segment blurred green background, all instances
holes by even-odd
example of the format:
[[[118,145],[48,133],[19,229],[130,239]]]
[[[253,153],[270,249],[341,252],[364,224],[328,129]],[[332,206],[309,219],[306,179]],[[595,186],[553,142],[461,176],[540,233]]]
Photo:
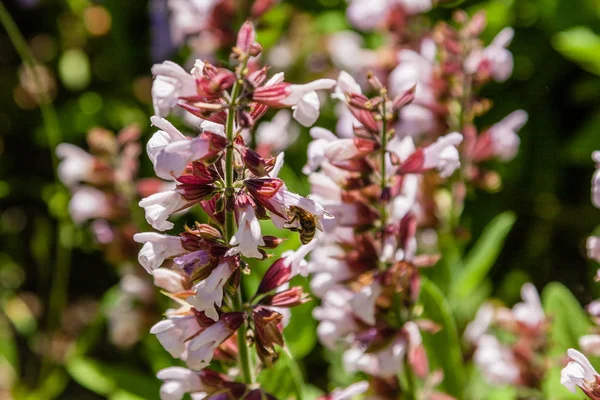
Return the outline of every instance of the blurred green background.
[[[136,395],[155,399],[158,385],[152,372],[171,361],[152,337],[127,351],[118,351],[105,340],[106,329],[98,319],[98,328],[87,333],[76,345],[107,365],[119,365],[111,378],[97,373],[105,365],[79,360],[66,372],[48,367],[40,349],[51,345],[48,338],[37,333],[53,329],[59,311],[50,308],[62,300],[49,300],[51,283],[57,277],[69,285],[62,301],[67,304],[108,297],[104,293],[118,282],[118,274],[106,264],[85,230],[73,226],[66,219],[67,192],[54,182],[50,145],[57,139],[85,147],[85,134],[91,127],[102,126],[115,131],[133,122],[144,129],[144,143],[150,136],[149,117],[152,113],[150,93],[152,63],[168,58],[183,63],[189,52],[175,48],[168,40],[168,21],[158,2],[110,0],[104,1],[72,0],[58,1],[24,0],[3,2],[41,66],[40,71],[59,118],[60,138],[45,131],[31,80],[5,29],[0,29],[0,245],[0,399],[13,384],[22,387],[23,397],[45,399],[57,394],[63,399],[103,399],[102,390],[110,391],[113,398],[133,398],[128,390],[110,390],[112,384],[146,387]],[[594,0],[508,0],[468,1],[450,3],[431,12],[432,19],[447,19],[455,6],[471,12],[485,8],[489,22],[484,36],[488,41],[504,26],[514,26],[516,33],[511,47],[515,61],[514,77],[506,83],[487,85],[484,93],[496,106],[478,122],[480,127],[489,126],[519,107],[529,112],[529,121],[520,133],[522,144],[518,157],[510,163],[497,165],[504,183],[498,193],[470,192],[462,220],[467,234],[476,239],[493,216],[512,209],[518,218],[491,273],[494,295],[510,304],[518,300],[521,283],[532,280],[539,288],[551,281],[562,281],[584,305],[600,294],[592,279],[597,266],[585,260],[585,239],[600,222],[600,212],[590,204],[590,180],[595,167],[589,155],[600,146],[600,3]],[[293,35],[307,46],[290,71],[293,80],[307,80],[305,64],[314,63],[322,36],[349,27],[344,19],[345,0],[283,0],[259,26],[259,35],[267,50],[282,37]],[[302,366],[313,384],[326,389],[322,351],[309,329],[302,332]],[[286,155],[292,188],[305,193],[308,187],[300,171],[309,137],[306,129]],[[56,267],[65,248],[73,253],[70,271]],[[334,127],[333,113],[323,115],[322,125]],[[147,160],[143,156],[143,176],[152,175]],[[286,30],[292,18],[301,29]],[[378,43],[377,36],[371,33],[368,43]],[[303,318],[308,321],[308,308]]]

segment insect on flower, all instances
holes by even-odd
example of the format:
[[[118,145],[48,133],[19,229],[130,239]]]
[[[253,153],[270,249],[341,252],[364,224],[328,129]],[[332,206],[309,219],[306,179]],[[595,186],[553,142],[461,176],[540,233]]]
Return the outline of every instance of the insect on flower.
[[[316,217],[312,214],[297,206],[290,206],[287,210],[288,221],[283,227],[295,232],[299,232],[300,239],[302,244],[307,244],[314,238],[318,222]]]

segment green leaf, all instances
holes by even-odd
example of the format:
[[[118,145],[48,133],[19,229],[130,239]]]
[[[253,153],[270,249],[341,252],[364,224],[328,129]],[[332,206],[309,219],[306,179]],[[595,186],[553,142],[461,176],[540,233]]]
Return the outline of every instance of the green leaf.
[[[67,370],[73,379],[82,386],[100,395],[108,395],[112,393],[116,390],[116,385],[114,380],[106,375],[101,364],[93,360],[80,357],[74,357],[66,365]]]
[[[151,375],[120,365],[115,365],[106,363],[85,357],[74,357],[67,362],[66,367],[68,372],[75,381],[86,388],[98,394],[108,397],[118,395],[122,398],[126,395],[118,392],[126,392],[131,395],[129,398],[156,398],[159,390],[160,382]]]
[[[578,341],[580,337],[589,332],[591,325],[586,313],[578,301],[565,286],[557,282],[552,282],[546,286],[542,294],[542,300],[545,313],[551,319],[549,347],[548,353],[552,359],[552,366],[546,375],[542,386],[547,400],[558,400],[581,399],[581,393],[573,394],[560,384],[560,371],[562,367],[561,361],[564,357],[568,348],[579,348]]]
[[[556,282],[552,282],[546,286],[542,294],[542,300],[545,313],[552,321],[550,329],[550,355],[558,357],[563,356],[568,348],[572,347],[577,348],[579,338],[589,332],[591,324],[586,313],[578,301],[573,295],[570,290],[560,283]]]
[[[600,76],[600,37],[589,28],[584,26],[577,26],[558,33],[552,39],[553,47],[566,58],[576,63],[586,70]]]
[[[465,379],[463,365],[463,358],[461,352],[461,345],[458,334],[453,315],[449,305],[439,288],[432,282],[423,278],[419,302],[423,308],[423,317],[432,320],[441,327],[440,331],[434,334],[423,333],[423,340],[428,353],[428,357],[432,369],[441,368],[444,373],[444,380],[440,386],[441,389],[457,398],[464,398],[463,391],[465,383]]]
[[[464,268],[452,284],[451,293],[451,297],[458,300],[465,300],[480,286],[485,279],[500,253],[505,239],[513,225],[516,219],[514,212],[504,212],[496,217],[488,224],[479,238],[464,260]]]

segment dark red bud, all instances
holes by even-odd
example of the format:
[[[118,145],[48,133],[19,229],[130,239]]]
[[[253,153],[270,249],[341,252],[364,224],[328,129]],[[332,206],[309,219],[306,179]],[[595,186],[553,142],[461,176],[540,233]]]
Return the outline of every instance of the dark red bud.
[[[275,289],[284,283],[288,282],[291,278],[291,265],[286,265],[284,258],[280,258],[274,262],[264,275],[262,280],[257,290],[257,294],[264,294],[269,292]]]

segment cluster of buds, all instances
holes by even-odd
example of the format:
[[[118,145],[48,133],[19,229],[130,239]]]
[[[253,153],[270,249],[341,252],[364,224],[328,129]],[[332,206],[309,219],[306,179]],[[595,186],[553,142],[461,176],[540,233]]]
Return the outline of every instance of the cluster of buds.
[[[207,223],[196,222],[178,235],[168,235],[156,232],[138,233],[133,239],[143,244],[138,260],[166,295],[178,303],[179,308],[167,310],[165,318],[150,330],[171,355],[184,361],[190,369],[167,369],[157,375],[166,381],[160,393],[163,399],[180,399],[185,392],[225,395],[235,399],[260,398],[264,395],[254,384],[255,367],[249,347],[254,346],[263,367],[270,367],[278,358],[278,348],[285,348],[282,331],[289,321],[290,309],[308,301],[301,287],[289,287],[290,279],[305,270],[304,255],[317,230],[325,230],[332,222],[334,217],[315,201],[291,192],[277,176],[283,164],[283,152],[275,157],[261,155],[247,146],[242,135],[244,130],[251,129],[269,108],[291,108],[293,117],[305,125],[313,124],[319,114],[319,102],[316,90],[330,89],[335,85],[335,80],[323,79],[303,85],[285,83],[283,73],[267,79],[267,68],[254,68],[247,62],[260,54],[261,46],[256,42],[253,26],[248,21],[240,30],[231,57],[237,64],[233,71],[198,60],[190,74],[174,63],[165,62],[152,68],[155,78],[152,91],[156,114],[150,121],[159,129],[148,142],[147,151],[157,176],[174,184],[172,189],[154,194],[140,201],[149,224],[158,231],[172,230],[175,225],[168,218],[177,212],[198,206],[210,217]],[[268,259],[268,251],[276,248],[283,239],[262,234],[260,221],[269,219],[279,228],[297,232],[305,246],[296,252],[285,253],[270,266],[252,299],[244,299],[241,290],[244,275],[251,272],[244,258]],[[164,118],[175,105],[202,119],[200,135],[188,138]],[[229,376],[219,378],[207,369],[213,360],[220,361]]]
[[[137,179],[138,169],[138,160],[141,150],[139,142],[140,130],[134,126],[123,128],[116,136],[113,132],[100,128],[92,129],[87,136],[90,152],[71,144],[63,143],[56,148],[57,156],[61,159],[58,169],[59,179],[72,191],[68,209],[72,219],[77,225],[85,225],[103,251],[107,261],[117,266],[121,278],[115,303],[108,312],[110,341],[120,347],[129,347],[141,339],[149,324],[156,315],[156,306],[151,281],[131,267],[137,255],[137,246],[131,237],[142,229],[130,216],[135,215],[138,200],[160,189],[163,185],[159,179]]]
[[[545,357],[549,322],[543,311],[538,292],[532,284],[528,283],[521,288],[522,302],[518,303],[511,309],[496,306],[491,303],[484,303],[478,311],[475,320],[468,325],[464,334],[465,340],[474,348],[473,361],[488,382],[493,385],[507,385],[534,388],[538,388],[546,372]]]
[[[353,117],[352,134],[337,136],[324,128],[313,128],[310,133],[314,140],[309,144],[307,164],[304,168],[312,187],[312,198],[320,202],[335,218],[335,224],[326,235],[321,235],[310,245],[312,251],[308,269],[313,275],[311,285],[314,294],[322,298],[322,304],[314,310],[314,317],[319,320],[318,335],[324,345],[333,350],[342,348],[345,368],[352,372],[362,371],[370,376],[378,395],[396,398],[409,389],[401,387],[397,376],[407,365],[418,378],[429,381],[430,376],[427,357],[422,343],[421,329],[436,330],[435,324],[417,317],[414,307],[419,296],[420,268],[432,266],[437,260],[437,255],[417,255],[417,228],[422,211],[418,201],[426,177],[435,177],[439,183],[452,175],[460,165],[457,147],[462,141],[462,134],[452,132],[425,146],[416,147],[411,136],[400,136],[394,128],[399,114],[415,97],[415,87],[410,88],[390,99],[387,90],[376,77],[369,76],[368,81],[375,96],[368,98],[349,74],[342,72],[339,76],[333,97],[339,100]]]

